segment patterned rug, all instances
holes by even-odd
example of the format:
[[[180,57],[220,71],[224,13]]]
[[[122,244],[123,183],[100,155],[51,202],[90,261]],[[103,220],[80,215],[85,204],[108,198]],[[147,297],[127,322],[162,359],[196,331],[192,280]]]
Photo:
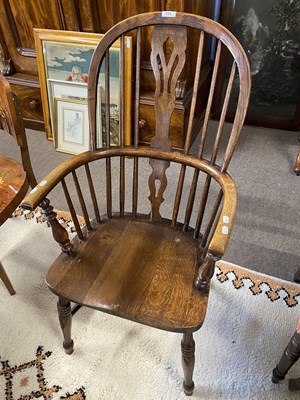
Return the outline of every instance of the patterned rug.
[[[182,390],[182,372],[180,356],[180,345],[181,335],[160,331],[88,309],[81,309],[73,319],[74,354],[66,356],[61,345],[62,339],[56,312],[56,297],[49,292],[43,278],[48,267],[60,251],[39,211],[25,214],[19,211],[1,227],[0,248],[1,260],[17,292],[15,296],[10,296],[0,281],[0,400],[63,399],[115,400],[156,399],[169,400],[186,398]],[[221,261],[218,265],[212,284],[207,316],[203,327],[194,335],[196,343],[195,390],[193,399],[295,399],[299,396],[288,391],[287,380],[278,385],[271,383],[271,374],[294,330],[299,313],[300,286]],[[72,233],[72,223],[67,213],[58,212],[60,220]],[[287,377],[300,377],[300,366],[295,364]]]

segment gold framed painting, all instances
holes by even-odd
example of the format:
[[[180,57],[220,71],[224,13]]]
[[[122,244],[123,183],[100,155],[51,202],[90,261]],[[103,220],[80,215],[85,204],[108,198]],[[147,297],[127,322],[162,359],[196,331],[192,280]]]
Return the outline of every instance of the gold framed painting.
[[[42,29],[34,29],[34,34],[38,65],[38,70],[40,83],[46,135],[48,140],[53,140],[61,134],[55,131],[59,128],[55,121],[55,102],[59,99],[82,102],[87,100],[87,89],[89,65],[95,48],[104,35],[84,32],[61,31]],[[113,122],[111,129],[112,144],[118,144],[119,124],[120,78],[120,41],[117,41],[110,52],[111,118]],[[124,42],[125,78],[125,89],[124,140],[125,144],[131,144],[131,125],[130,121],[131,109],[132,46],[132,37],[126,37]],[[99,106],[98,121],[98,141],[102,139],[102,111],[103,107]],[[101,68],[99,80],[99,91],[104,83],[103,77],[104,73]]]

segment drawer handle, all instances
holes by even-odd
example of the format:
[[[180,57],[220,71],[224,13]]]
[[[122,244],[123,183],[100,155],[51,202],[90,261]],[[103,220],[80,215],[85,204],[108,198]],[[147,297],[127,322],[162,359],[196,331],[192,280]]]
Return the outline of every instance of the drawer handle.
[[[29,102],[29,104],[30,108],[35,109],[37,109],[38,105],[38,101],[37,100],[33,100]]]
[[[143,119],[140,119],[138,125],[139,123],[139,128],[141,129],[146,127],[147,125],[147,121]]]

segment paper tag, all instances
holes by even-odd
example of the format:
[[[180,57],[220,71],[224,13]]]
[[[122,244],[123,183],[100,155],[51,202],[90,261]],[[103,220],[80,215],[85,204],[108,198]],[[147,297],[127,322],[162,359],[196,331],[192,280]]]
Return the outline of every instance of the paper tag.
[[[226,226],[222,226],[222,233],[226,235],[228,234],[228,227]]]
[[[162,11],[162,17],[176,17],[176,11]]]
[[[225,223],[229,223],[229,216],[223,216],[223,222]]]

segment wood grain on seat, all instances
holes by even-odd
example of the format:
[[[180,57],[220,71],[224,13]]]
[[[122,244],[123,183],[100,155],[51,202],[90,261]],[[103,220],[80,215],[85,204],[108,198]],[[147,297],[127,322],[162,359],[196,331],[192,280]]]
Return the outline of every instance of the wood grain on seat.
[[[198,330],[204,319],[207,302],[207,292],[200,296],[193,283],[195,279],[199,248],[199,243],[192,238],[188,233],[166,226],[129,219],[112,219],[101,223],[87,235],[87,239],[80,241],[77,237],[74,241],[75,254],[71,257],[67,257],[62,253],[48,271],[46,278],[47,283],[53,292],[80,304],[163,329],[181,332],[187,329]]]

